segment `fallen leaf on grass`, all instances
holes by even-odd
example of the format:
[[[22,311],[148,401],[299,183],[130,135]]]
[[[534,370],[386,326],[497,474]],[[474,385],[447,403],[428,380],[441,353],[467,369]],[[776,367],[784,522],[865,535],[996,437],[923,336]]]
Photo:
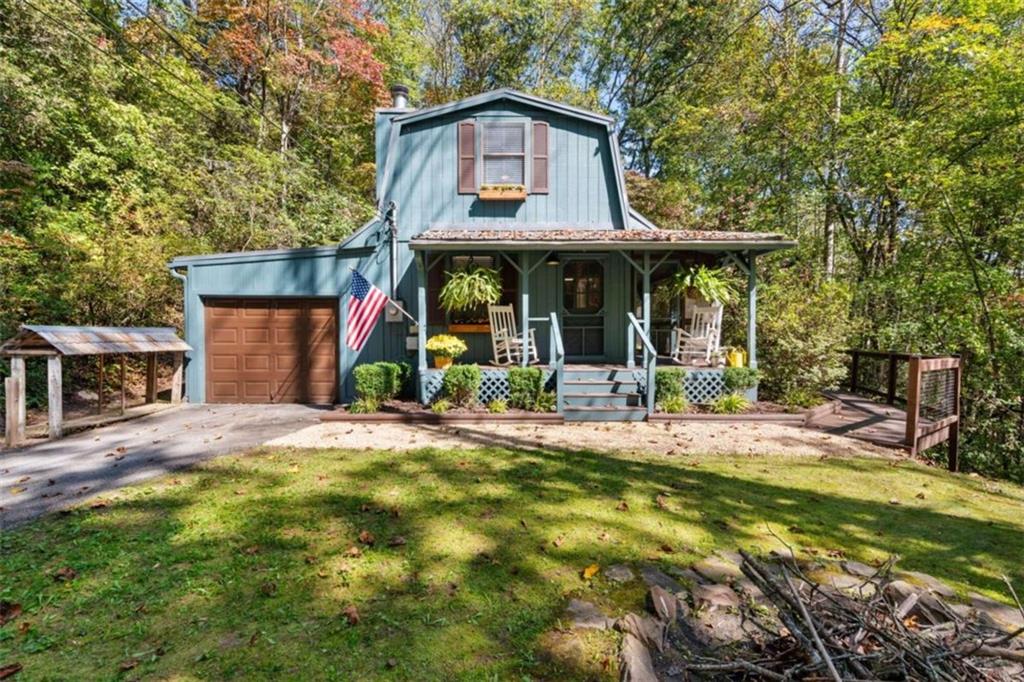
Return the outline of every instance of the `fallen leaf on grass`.
[[[119,668],[122,671],[126,671],[131,670],[137,667],[140,661],[134,658],[130,658],[125,660],[120,663]]]
[[[110,505],[110,501],[103,499],[99,499],[92,502],[89,506],[90,509],[96,509],[105,508]]]
[[[915,497],[922,500],[925,499],[925,495],[923,492],[919,492]]]
[[[19,663],[14,663],[0,667],[0,680],[9,678],[15,675],[21,671],[23,666]]]
[[[71,581],[77,577],[77,573],[72,567],[62,567],[56,571],[53,575],[54,580],[62,582]]]
[[[673,547],[667,543],[660,545],[659,549],[663,552],[671,554],[675,551]]]
[[[560,535],[555,539],[552,541],[552,545],[556,547],[561,547],[564,543],[565,537]]]
[[[343,609],[342,613],[346,618],[349,624],[353,626],[358,625],[361,619],[358,609],[355,605],[349,605]]]
[[[618,511],[622,511],[624,512],[629,510],[629,506],[627,502],[625,500],[621,500],[623,501],[620,501],[616,508]]]
[[[317,560],[317,557],[313,555],[307,555],[305,558],[305,563],[309,565],[315,564]]]
[[[241,551],[245,554],[251,556],[258,554],[260,550],[259,546],[253,545],[245,548]]]
[[[357,557],[361,556],[362,552],[356,545],[352,545],[345,551],[344,555],[351,557]]]
[[[399,535],[391,538],[388,542],[388,546],[393,547],[397,547],[402,546],[406,544],[406,540],[403,536]]]
[[[262,583],[260,590],[263,595],[269,597],[275,595],[278,589],[276,583],[271,581]]]
[[[0,627],[17,618],[22,614],[22,607],[19,603],[15,603],[6,601],[0,601]]]
[[[583,569],[582,574],[583,579],[588,580],[592,578],[599,572],[600,568],[598,564],[591,564]]]
[[[894,498],[893,498],[889,500],[889,505],[899,506],[901,503],[898,499]]]
[[[22,621],[18,626],[18,630],[19,634],[23,635],[27,634],[31,627],[31,623],[28,621]]]
[[[668,509],[668,498],[664,495],[660,494],[656,496],[656,502],[657,506],[661,509]]]
[[[358,541],[363,544],[370,546],[375,545],[375,537],[369,530],[364,530],[360,532],[358,537]]]

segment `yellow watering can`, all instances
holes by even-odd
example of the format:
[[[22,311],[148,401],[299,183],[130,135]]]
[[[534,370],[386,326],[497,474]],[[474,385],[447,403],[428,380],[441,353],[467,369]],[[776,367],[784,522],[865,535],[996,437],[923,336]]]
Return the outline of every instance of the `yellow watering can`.
[[[747,354],[744,350],[737,348],[731,348],[726,355],[726,365],[729,367],[744,367],[746,364]]]

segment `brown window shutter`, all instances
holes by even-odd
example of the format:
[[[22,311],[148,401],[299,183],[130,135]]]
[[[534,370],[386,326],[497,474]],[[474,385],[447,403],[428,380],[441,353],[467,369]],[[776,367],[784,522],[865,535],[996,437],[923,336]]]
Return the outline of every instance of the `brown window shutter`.
[[[475,131],[475,123],[471,120],[458,122],[458,194],[473,194],[477,193],[475,164],[476,158]]]
[[[446,323],[446,318],[444,310],[439,306],[439,296],[444,280],[445,258],[441,258],[428,270],[427,281],[427,322],[431,325],[442,325]]]
[[[549,126],[547,122],[534,121],[533,126],[532,173],[531,192],[539,194],[547,194],[549,190]]]

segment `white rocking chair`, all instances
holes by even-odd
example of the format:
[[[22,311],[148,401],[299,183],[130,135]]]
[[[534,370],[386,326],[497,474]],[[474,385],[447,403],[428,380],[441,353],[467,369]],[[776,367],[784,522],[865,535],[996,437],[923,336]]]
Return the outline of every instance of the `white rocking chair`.
[[[490,326],[494,361],[496,365],[508,365],[519,364],[523,359],[522,338],[517,331],[514,309],[512,305],[488,305],[488,314]],[[531,328],[528,333],[528,356],[531,362],[540,362],[535,337],[535,330]]]
[[[694,308],[691,324],[689,331],[679,328],[675,328],[676,343],[673,349],[672,356],[673,360],[684,363],[688,360],[702,359],[710,365],[713,356],[719,354],[723,307],[719,302],[706,305],[699,305]]]

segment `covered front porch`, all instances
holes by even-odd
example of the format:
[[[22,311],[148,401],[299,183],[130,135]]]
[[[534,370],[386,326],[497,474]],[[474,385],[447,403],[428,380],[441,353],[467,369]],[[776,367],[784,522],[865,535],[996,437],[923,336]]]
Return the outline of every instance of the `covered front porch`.
[[[708,402],[722,392],[722,352],[709,357],[674,355],[680,333],[690,322],[696,302],[684,296],[655,296],[659,284],[684,267],[731,267],[743,282],[745,291],[738,308],[745,318],[744,343],[749,366],[757,367],[756,311],[757,299],[757,255],[793,245],[776,235],[749,235],[742,233],[647,230],[575,231],[569,230],[431,230],[411,240],[416,259],[417,289],[416,347],[419,400],[425,404],[437,397],[442,371],[429,367],[426,340],[442,332],[463,338],[469,349],[459,362],[480,364],[484,369],[483,399],[501,397],[507,390],[507,360],[500,364],[494,356],[488,319],[455,319],[438,309],[437,294],[446,271],[475,259],[501,272],[503,304],[513,306],[521,353],[517,364],[539,363],[546,368],[549,389],[556,393],[559,413],[573,407],[572,392],[593,383],[623,385],[640,399],[627,416],[646,416],[654,411],[654,373],[657,366],[686,366],[687,393],[694,403]],[[610,406],[623,401],[607,392]]]

